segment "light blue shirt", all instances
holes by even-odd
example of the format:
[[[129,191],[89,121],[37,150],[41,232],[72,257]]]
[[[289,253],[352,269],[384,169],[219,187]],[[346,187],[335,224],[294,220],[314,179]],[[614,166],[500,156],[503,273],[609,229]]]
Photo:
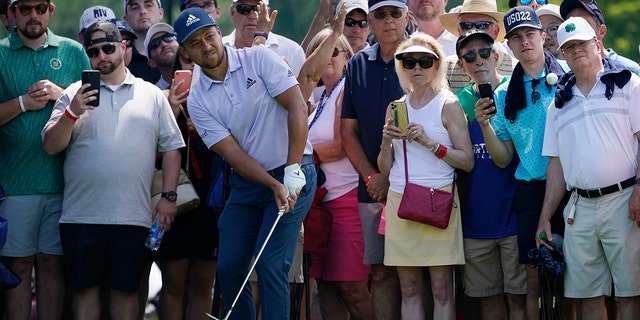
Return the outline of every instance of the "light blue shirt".
[[[520,159],[520,163],[516,169],[515,176],[518,180],[546,180],[546,170],[548,163],[548,158],[542,156],[541,152],[543,143],[547,108],[555,97],[555,84],[550,91],[545,82],[546,69],[543,69],[536,79],[541,79],[540,83],[535,90],[541,94],[541,98],[534,104],[531,97],[532,93],[532,79],[524,74],[527,107],[518,111],[516,119],[513,123],[504,117],[505,100],[509,82],[505,82],[498,86],[494,92],[497,114],[491,120],[491,124],[495,131],[498,138],[503,141],[511,140]]]
[[[216,81],[210,78],[200,69],[198,80],[192,87],[188,100],[188,110],[199,134],[209,148],[223,139],[231,135],[245,152],[254,159],[266,170],[271,170],[285,164],[287,159],[289,141],[287,120],[288,112],[274,98],[298,83],[295,76],[283,59],[264,46],[260,46],[242,49],[236,49],[226,46],[228,69],[224,81]],[[306,150],[312,150],[308,140]]]

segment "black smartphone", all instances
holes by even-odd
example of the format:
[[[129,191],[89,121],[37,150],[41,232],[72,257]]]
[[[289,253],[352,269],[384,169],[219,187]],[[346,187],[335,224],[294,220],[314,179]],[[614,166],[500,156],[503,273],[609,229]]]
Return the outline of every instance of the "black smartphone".
[[[90,87],[83,92],[94,90],[94,89],[99,91],[95,95],[96,99],[87,104],[94,107],[99,107],[100,97],[100,71],[96,70],[83,70],[82,73],[82,84],[90,83]]]
[[[492,87],[490,83],[483,83],[478,85],[479,89],[480,97],[483,98],[487,97],[493,100],[494,96]],[[485,109],[493,107],[495,107],[494,103],[490,104],[492,105],[486,107]],[[496,110],[494,109],[490,114],[495,114]]]

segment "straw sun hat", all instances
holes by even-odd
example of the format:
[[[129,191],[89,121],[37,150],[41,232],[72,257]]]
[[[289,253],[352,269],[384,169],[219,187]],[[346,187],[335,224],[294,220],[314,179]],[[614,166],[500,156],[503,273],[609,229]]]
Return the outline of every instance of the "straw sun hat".
[[[504,13],[498,12],[497,5],[495,0],[465,0],[462,5],[460,12],[452,13],[447,13],[440,16],[441,23],[446,30],[459,37],[460,35],[458,31],[458,22],[460,15],[468,13],[483,14],[492,17],[497,23],[500,30],[496,39],[496,42],[503,40],[505,35],[505,29],[503,21]]]

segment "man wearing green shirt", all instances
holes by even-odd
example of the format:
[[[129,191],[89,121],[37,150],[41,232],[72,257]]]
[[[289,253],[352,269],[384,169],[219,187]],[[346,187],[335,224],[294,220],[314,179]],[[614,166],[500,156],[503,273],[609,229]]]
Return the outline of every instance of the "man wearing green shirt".
[[[5,246],[0,251],[2,262],[21,278],[22,282],[17,288],[5,291],[4,306],[8,319],[28,319],[31,308],[31,270],[36,266],[38,313],[53,318],[61,318],[64,295],[63,261],[58,226],[62,205],[63,174],[62,169],[64,154],[49,156],[44,152],[40,132],[50,116],[53,106],[63,89],[73,82],[80,79],[82,69],[92,69],[81,45],[73,40],[57,36],[48,27],[49,21],[55,10],[55,5],[48,0],[11,0],[7,15],[15,20],[16,26],[7,38],[0,40],[0,60],[3,66],[0,72],[0,169],[0,183],[6,191],[7,198],[0,206],[0,215],[6,217],[10,225]]]

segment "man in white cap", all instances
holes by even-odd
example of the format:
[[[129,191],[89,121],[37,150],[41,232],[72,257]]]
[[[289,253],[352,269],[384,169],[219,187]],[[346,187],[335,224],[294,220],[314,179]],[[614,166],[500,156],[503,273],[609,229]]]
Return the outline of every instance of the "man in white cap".
[[[85,9],[79,21],[79,28],[78,39],[80,43],[84,43],[84,32],[86,28],[90,26],[94,23],[100,20],[111,20],[116,18],[115,14],[112,9],[105,6],[93,6]]]
[[[352,49],[355,53],[369,46],[367,41],[370,31],[368,16],[369,10],[368,5],[366,0],[345,0],[347,13],[345,20],[343,35],[347,38]],[[321,0],[319,7],[302,42],[302,47],[306,49],[309,42],[320,30],[328,26],[331,21],[337,16],[341,6],[342,1],[336,7],[334,12],[328,7],[329,1]]]
[[[571,200],[564,210],[564,216],[569,217],[565,226],[564,253],[567,267],[564,277],[564,296],[577,299],[577,319],[606,319],[605,297],[612,294],[612,280],[619,307],[620,319],[635,319],[640,313],[640,243],[640,182],[638,149],[640,137],[640,109],[636,106],[640,95],[640,78],[610,59],[601,57],[602,44],[588,21],[580,17],[571,17],[561,24],[558,30],[559,45],[571,69],[559,82],[555,100],[548,108],[542,154],[550,158],[547,173],[547,191],[536,235],[537,245],[550,245],[539,236],[541,232],[552,235],[549,221],[566,190],[572,191]]]
[[[466,32],[473,29],[481,30],[491,35],[495,42],[494,47],[500,55],[496,69],[500,75],[506,76],[510,76],[514,67],[517,62],[508,52],[509,50],[500,42],[504,40],[505,30],[503,22],[504,13],[498,12],[495,0],[464,0],[460,11],[452,13],[447,13],[440,16],[440,21],[446,30],[447,30],[457,37]],[[470,83],[471,79],[457,64],[458,58],[455,54],[447,57],[447,78],[451,91],[455,93]]]
[[[231,18],[235,28],[229,35],[223,37],[223,41],[224,45],[231,46],[238,49],[242,48],[251,47],[256,37],[262,37],[266,38],[265,45],[270,49],[286,60],[290,64],[295,76],[297,76],[306,58],[304,51],[301,46],[294,41],[265,29],[259,29],[258,18],[258,10],[259,0],[233,0],[230,9]],[[261,1],[268,6],[270,1]]]
[[[378,233],[378,228],[389,185],[388,177],[380,174],[377,163],[386,111],[389,102],[398,99],[404,95],[397,76],[394,62],[396,50],[405,39],[405,29],[408,22],[409,13],[405,0],[369,0],[369,21],[377,43],[360,51],[351,58],[347,66],[341,118],[341,135],[344,149],[350,161],[360,176],[358,187],[359,211],[362,227],[365,250],[363,263],[371,265],[372,280],[371,287],[374,319],[400,319],[400,305],[399,282],[395,267],[384,266],[384,236]]]
[[[160,77],[159,71],[153,68],[148,65],[147,51],[144,45],[144,40],[149,29],[153,25],[162,21],[164,12],[160,0],[124,0],[124,19],[132,28],[137,38],[134,42],[133,52],[131,61],[127,67],[135,77],[139,77],[151,83],[156,83]]]
[[[173,27],[165,23],[156,23],[148,31],[144,43],[148,57],[148,62],[150,67],[158,69],[161,73],[161,77],[156,84],[156,86],[163,90],[170,87],[174,72],[173,68],[178,52],[178,47],[179,47]]]
[[[439,18],[442,15],[446,13],[445,9],[449,0],[407,0],[407,4],[410,12],[415,16],[418,25],[419,31],[430,35],[436,39],[442,46],[445,54],[448,56],[456,54],[456,46],[457,36],[445,29]]]
[[[536,12],[539,18],[546,36],[544,44],[544,50],[550,52],[558,59],[563,59],[561,50],[559,49],[557,37],[558,26],[564,21],[560,14],[560,6],[552,4],[547,4],[537,9]]]
[[[0,214],[11,222],[6,242],[0,253],[2,261],[6,266],[19,276],[22,282],[16,288],[3,291],[2,308],[6,311],[7,319],[28,319],[31,308],[32,271],[35,265],[37,306],[39,314],[57,319],[61,319],[64,297],[63,254],[60,240],[58,222],[62,211],[63,173],[64,154],[52,156],[46,154],[43,149],[40,132],[52,111],[54,103],[66,87],[80,79],[82,70],[91,68],[89,61],[80,44],[73,40],[56,35],[48,27],[57,6],[48,1],[36,0],[12,0],[7,14],[15,21],[15,28],[0,43],[0,56],[4,65],[0,76],[0,168],[0,182],[7,196],[0,206]]]

